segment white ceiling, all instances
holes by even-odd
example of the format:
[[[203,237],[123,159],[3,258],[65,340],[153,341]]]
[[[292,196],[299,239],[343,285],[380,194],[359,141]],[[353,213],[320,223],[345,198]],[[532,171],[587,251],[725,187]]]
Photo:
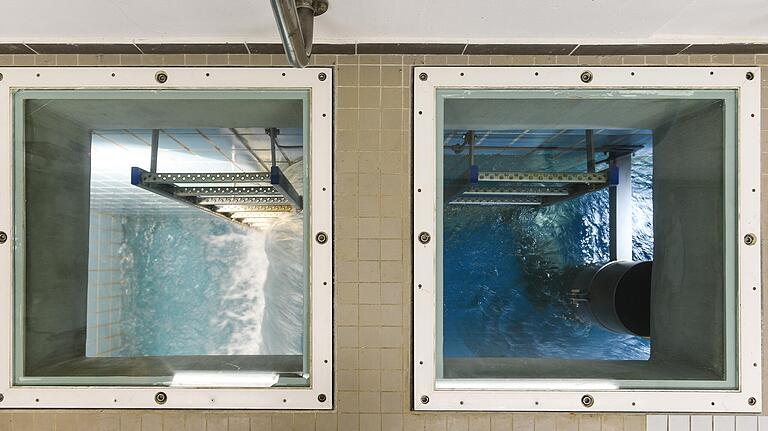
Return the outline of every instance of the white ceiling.
[[[768,42],[768,1],[757,0],[470,0],[330,0],[330,10],[316,21],[316,42],[338,43],[353,42],[570,43],[685,43]],[[90,42],[116,43],[121,42],[245,42],[268,43],[279,41],[268,0],[67,0],[9,0],[3,4],[0,43],[29,42],[77,43]]]

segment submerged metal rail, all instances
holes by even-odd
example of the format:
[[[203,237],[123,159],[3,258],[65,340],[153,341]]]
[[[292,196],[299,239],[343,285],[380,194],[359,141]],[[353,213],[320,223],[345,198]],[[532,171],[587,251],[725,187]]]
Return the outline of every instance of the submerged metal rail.
[[[452,205],[485,205],[490,206],[505,205],[528,206],[544,206],[567,200],[617,184],[619,176],[618,167],[613,164],[606,170],[595,172],[594,148],[587,147],[588,172],[541,172],[519,171],[481,171],[475,160],[475,151],[478,147],[475,141],[476,134],[471,130],[466,132],[462,144],[448,147],[458,154],[468,150],[469,165],[467,170],[445,184],[443,188],[444,203]],[[613,154],[609,158],[609,163],[617,155]]]
[[[314,16],[318,16],[326,12],[328,8],[328,0],[270,0],[280,36],[289,62],[293,67],[302,68],[308,65],[312,50]]]
[[[538,206],[543,204],[543,199],[539,197],[520,196],[508,197],[468,197],[461,196],[448,203],[452,205],[471,205],[494,206],[502,205],[527,206]]]
[[[445,201],[450,204],[463,205],[507,205],[544,206],[571,199],[616,184],[617,173],[615,166],[603,171],[591,173],[573,172],[478,172],[469,184],[451,198]]]
[[[537,182],[546,183],[606,183],[608,179],[608,172],[604,171],[591,173],[567,172],[492,172],[480,172],[478,178],[479,182],[492,181]]]

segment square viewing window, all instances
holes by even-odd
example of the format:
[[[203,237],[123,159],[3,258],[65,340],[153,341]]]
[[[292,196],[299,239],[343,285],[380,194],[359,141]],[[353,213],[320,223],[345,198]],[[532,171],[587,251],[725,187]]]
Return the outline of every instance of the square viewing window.
[[[332,344],[332,293],[331,85],[314,70],[256,69],[38,69],[2,69],[2,130],[3,171],[13,173],[0,182],[3,201],[0,228],[8,233],[8,241],[0,247],[4,292],[0,302],[13,313],[4,314],[0,339],[4,356],[0,407],[87,408],[208,408],[332,409]]]
[[[415,68],[414,93],[414,406],[424,410],[616,411],[760,412],[761,408],[760,165],[760,72],[753,68],[440,68]]]

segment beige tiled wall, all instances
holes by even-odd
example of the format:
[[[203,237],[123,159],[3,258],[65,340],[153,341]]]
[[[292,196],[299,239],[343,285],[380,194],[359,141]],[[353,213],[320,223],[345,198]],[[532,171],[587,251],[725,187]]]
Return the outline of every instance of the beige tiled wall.
[[[529,65],[533,64],[602,65],[707,65],[765,65],[768,69],[768,55],[612,56],[608,57],[372,55],[348,56],[315,55],[314,64],[336,66],[335,211],[336,216],[335,297],[336,341],[336,410],[329,412],[101,411],[0,411],[0,430],[217,430],[309,430],[380,431],[404,430],[465,431],[476,430],[553,431],[645,431],[646,419],[643,415],[429,413],[410,412],[410,330],[411,312],[410,289],[411,259],[410,246],[410,93],[411,67],[415,65]],[[241,65],[264,66],[286,64],[283,55],[0,55],[0,71],[3,66],[53,66],[58,65],[121,66]],[[764,148],[768,139],[768,90],[764,87],[762,140]],[[763,71],[764,86],[768,75],[768,70]]]

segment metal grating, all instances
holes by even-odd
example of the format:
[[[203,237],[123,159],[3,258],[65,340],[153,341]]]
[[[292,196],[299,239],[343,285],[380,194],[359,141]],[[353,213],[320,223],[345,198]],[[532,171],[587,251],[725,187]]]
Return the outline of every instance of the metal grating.
[[[606,183],[608,180],[608,172],[585,173],[581,173],[575,172],[571,173],[565,172],[479,172],[478,181],[505,181],[528,182],[551,183]]]

